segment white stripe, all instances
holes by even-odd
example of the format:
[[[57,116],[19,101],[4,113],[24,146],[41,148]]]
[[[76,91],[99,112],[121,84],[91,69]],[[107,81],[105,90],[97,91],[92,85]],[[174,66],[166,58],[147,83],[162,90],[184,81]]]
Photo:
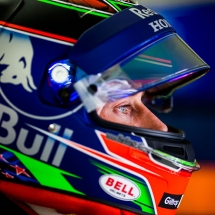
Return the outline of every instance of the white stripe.
[[[29,206],[34,211],[39,215],[64,215],[60,213],[59,213],[54,209],[46,207],[44,207],[40,206],[27,203]]]

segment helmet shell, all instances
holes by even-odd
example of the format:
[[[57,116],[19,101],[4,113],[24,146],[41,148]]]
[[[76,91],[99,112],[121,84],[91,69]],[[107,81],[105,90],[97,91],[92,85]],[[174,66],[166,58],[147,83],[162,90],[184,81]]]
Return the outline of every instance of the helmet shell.
[[[53,62],[67,59],[76,42],[85,31],[103,20],[124,9],[135,5],[136,3],[120,1],[102,1],[109,9],[103,10],[69,2],[46,0],[8,1],[5,12],[0,14],[0,110],[0,191],[17,200],[48,207],[54,208],[65,213],[76,213],[80,212],[86,214],[99,214],[95,207],[101,207],[103,211],[118,210],[130,211],[130,214],[175,214],[183,195],[192,172],[190,172],[179,168],[173,164],[170,166],[159,162],[157,157],[136,147],[135,144],[143,145],[149,140],[143,136],[133,135],[129,131],[102,126],[94,120],[85,110],[80,100],[76,100],[70,105],[61,105],[55,101],[55,96],[48,80],[48,69]],[[177,142],[184,141],[184,137]],[[17,192],[20,188],[23,192]],[[32,191],[36,194],[32,197]],[[71,204],[74,201],[77,205]]]

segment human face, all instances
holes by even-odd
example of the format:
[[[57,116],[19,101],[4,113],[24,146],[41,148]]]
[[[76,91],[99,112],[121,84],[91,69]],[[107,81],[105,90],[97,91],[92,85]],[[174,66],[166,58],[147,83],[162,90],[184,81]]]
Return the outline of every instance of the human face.
[[[168,131],[168,129],[166,125],[161,121],[142,103],[141,99],[144,95],[144,92],[142,92],[129,97],[128,97],[112,102],[106,104],[102,109],[98,110],[97,111],[98,115],[102,118],[109,121],[122,124],[139,127],[156,130],[163,131]]]

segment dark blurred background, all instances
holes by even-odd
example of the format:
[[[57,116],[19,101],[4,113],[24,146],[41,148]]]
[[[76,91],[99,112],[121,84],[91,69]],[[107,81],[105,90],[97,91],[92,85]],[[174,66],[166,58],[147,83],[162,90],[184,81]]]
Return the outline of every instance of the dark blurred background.
[[[165,123],[181,129],[185,131],[187,139],[191,141],[196,152],[196,157],[201,166],[201,170],[197,172],[193,173],[184,197],[178,211],[177,215],[188,214],[215,215],[215,202],[214,198],[215,188],[215,0],[182,0],[178,1],[162,0],[139,0],[139,3],[144,5],[162,14],[171,25],[175,28],[177,32],[192,49],[211,67],[211,71],[202,78],[176,91],[174,97],[174,106],[173,111],[167,114],[159,114],[159,118],[162,119]]]

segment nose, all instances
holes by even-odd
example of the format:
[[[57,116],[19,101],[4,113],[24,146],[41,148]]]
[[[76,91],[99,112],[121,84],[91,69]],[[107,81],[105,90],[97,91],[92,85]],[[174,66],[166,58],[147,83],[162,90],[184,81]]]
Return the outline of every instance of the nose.
[[[145,107],[146,108],[145,110],[143,122],[144,122],[143,125],[144,123],[143,127],[148,128],[153,130],[157,130],[166,132],[168,131],[168,127],[157,117],[147,108]]]
[[[134,99],[133,102],[134,102],[134,106],[136,109],[137,113],[135,126],[146,128],[154,130],[164,131],[166,132],[168,131],[168,127],[157,117],[143,104],[141,100],[142,94],[137,94]]]

